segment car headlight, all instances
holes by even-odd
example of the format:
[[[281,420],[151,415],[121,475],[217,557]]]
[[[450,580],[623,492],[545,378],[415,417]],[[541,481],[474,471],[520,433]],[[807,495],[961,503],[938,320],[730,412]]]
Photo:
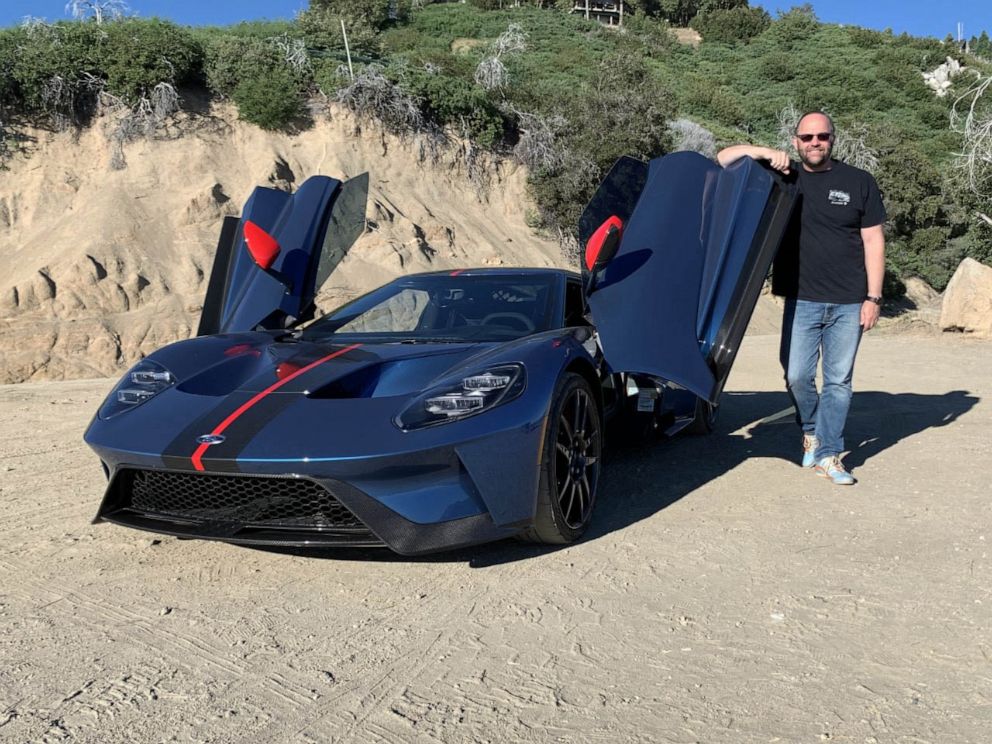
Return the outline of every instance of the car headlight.
[[[129,370],[103,403],[98,414],[101,419],[108,419],[134,408],[175,384],[175,377],[159,363],[149,360],[143,360]]]
[[[525,375],[523,365],[514,363],[495,366],[438,386],[420,395],[395,418],[394,423],[403,430],[410,430],[464,419],[495,407],[519,396],[525,388]]]

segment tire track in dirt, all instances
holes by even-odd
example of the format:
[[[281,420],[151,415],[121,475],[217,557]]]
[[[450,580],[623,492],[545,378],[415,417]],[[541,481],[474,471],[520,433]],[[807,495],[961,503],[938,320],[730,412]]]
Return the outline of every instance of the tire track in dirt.
[[[268,674],[255,668],[255,664],[232,658],[228,649],[219,648],[215,640],[167,626],[169,621],[159,617],[160,606],[144,603],[146,612],[108,603],[107,598],[97,599],[79,590],[71,590],[57,583],[23,578],[25,569],[0,558],[0,570],[5,571],[3,585],[31,603],[46,595],[50,601],[44,602],[36,610],[62,616],[64,624],[82,623],[97,633],[125,639],[155,653],[171,664],[203,677],[205,665],[209,671],[208,679],[229,690],[245,685],[259,686],[270,691],[278,707],[298,708],[312,703],[309,689],[278,674]],[[132,596],[128,602],[132,607],[140,604]]]

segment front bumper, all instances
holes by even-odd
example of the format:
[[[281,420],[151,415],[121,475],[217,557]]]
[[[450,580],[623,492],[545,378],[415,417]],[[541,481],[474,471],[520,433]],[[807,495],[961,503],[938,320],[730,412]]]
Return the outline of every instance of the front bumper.
[[[402,555],[416,555],[467,546],[514,536],[524,525],[496,525],[487,513],[423,525],[410,521],[353,486],[341,481],[295,476],[273,476],[220,473],[194,473],[121,468],[114,475],[94,522],[105,521],[133,528],[186,538],[207,539],[246,545],[297,547],[387,547]]]

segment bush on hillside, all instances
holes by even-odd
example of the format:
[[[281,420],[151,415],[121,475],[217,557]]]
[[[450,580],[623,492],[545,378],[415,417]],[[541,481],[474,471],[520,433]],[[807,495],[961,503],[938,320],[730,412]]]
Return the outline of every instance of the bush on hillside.
[[[693,17],[700,11],[700,0],[657,0],[658,14],[663,18],[675,26],[684,27],[688,26]]]
[[[377,30],[381,30],[391,23],[404,21],[408,18],[410,10],[410,0],[310,0],[308,12],[314,11],[320,13],[335,15],[350,21],[359,22]]]
[[[709,158],[715,158],[717,152],[716,141],[712,133],[704,127],[688,119],[681,118],[671,121],[668,128],[672,141],[672,152],[689,151],[697,152]]]
[[[203,70],[208,87],[215,93],[224,97],[231,97],[238,86],[262,73],[286,66],[282,56],[274,45],[262,39],[248,37],[228,36],[224,35],[212,40],[205,48]],[[294,81],[293,89],[298,88]]]
[[[399,82],[401,87],[422,102],[424,113],[437,124],[451,126],[461,135],[469,137],[485,147],[492,147],[502,139],[505,127],[503,116],[490,100],[485,90],[463,79],[439,74],[434,68],[426,69],[422,67],[403,70]]]
[[[158,84],[183,85],[198,75],[201,63],[200,46],[189,32],[169,22],[157,20],[122,19],[101,24],[73,22],[46,23],[36,22],[0,31],[0,67],[4,72],[0,92],[1,100],[17,106],[28,116],[44,118],[57,127],[83,123],[92,114],[99,94],[105,91],[129,107],[148,100]]]
[[[301,13],[298,18],[299,27],[310,45],[336,53],[345,51],[345,38],[342,32],[342,21],[346,30],[348,51],[353,54],[365,56],[378,54],[380,49],[379,34],[386,28],[406,21],[409,16],[410,0],[311,0],[309,8]]]
[[[561,105],[565,118],[570,124],[563,137],[566,154],[560,167],[541,170],[531,175],[531,185],[546,225],[572,235],[577,228],[579,216],[604,175],[619,157],[626,155],[647,159],[659,156],[670,150],[672,141],[668,125],[676,110],[675,97],[655,79],[642,61],[627,54],[605,58],[598,67],[596,78],[573,96],[567,96]]]
[[[284,65],[264,70],[238,84],[231,96],[238,108],[239,117],[264,129],[273,130],[286,129],[305,114],[303,97],[298,93],[296,80],[289,68]]]
[[[47,118],[56,128],[85,121],[92,112],[101,81],[101,70],[97,60],[97,49],[100,38],[96,24],[61,22],[56,24],[34,23],[2,31],[5,43],[0,47],[7,58],[3,65],[10,73],[7,83],[11,103],[17,104],[26,115],[37,118]]]
[[[97,59],[106,77],[108,91],[132,105],[142,98],[148,98],[157,84],[165,82],[178,86],[190,82],[198,73],[202,66],[202,50],[188,31],[170,22],[157,19],[141,20],[129,18],[101,25],[104,36],[99,45]]]
[[[819,22],[811,5],[807,4],[791,8],[788,12],[780,14],[774,23],[770,24],[764,35],[779,49],[789,51],[810,40],[819,30]]]
[[[386,75],[382,67],[378,65],[369,65],[361,71],[345,85],[337,89],[335,96],[337,101],[345,106],[361,119],[378,121],[388,132],[401,135],[421,132],[426,127],[420,102],[411,96]]]
[[[701,34],[704,42],[718,42],[727,43],[746,42],[764,32],[771,25],[771,19],[768,13],[761,8],[737,7],[729,10],[719,9],[700,13],[691,21],[690,26]]]
[[[624,33],[639,49],[645,56],[666,58],[679,50],[679,44],[667,21],[659,18],[653,18],[643,14],[639,14],[624,18]]]
[[[313,72],[304,47],[298,39],[285,35],[263,39],[247,36],[219,35],[205,42],[203,73],[209,88],[218,95],[230,98],[237,106],[241,118],[269,130],[285,129],[303,116],[305,98],[313,82]]]

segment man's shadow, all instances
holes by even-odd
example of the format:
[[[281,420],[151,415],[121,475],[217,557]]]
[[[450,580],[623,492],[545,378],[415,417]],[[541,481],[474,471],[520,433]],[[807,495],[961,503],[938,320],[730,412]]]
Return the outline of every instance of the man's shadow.
[[[595,539],[651,516],[711,481],[725,475],[747,459],[758,458],[779,459],[798,464],[801,457],[800,434],[790,400],[785,392],[724,393],[717,428],[712,434],[700,437],[683,435],[637,448],[619,449],[607,452],[597,502],[597,511],[587,539]],[[845,442],[850,451],[843,461],[852,472],[868,460],[905,439],[928,429],[947,425],[972,408],[979,399],[965,391],[953,391],[938,395],[870,391],[854,393],[845,433]]]

